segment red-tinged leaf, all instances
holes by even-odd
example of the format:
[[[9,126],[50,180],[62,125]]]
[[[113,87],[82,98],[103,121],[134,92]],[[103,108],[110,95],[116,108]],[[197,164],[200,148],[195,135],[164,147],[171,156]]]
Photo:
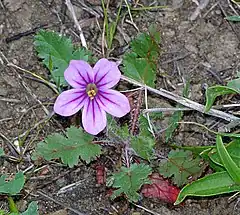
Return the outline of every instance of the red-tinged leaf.
[[[106,184],[106,171],[104,166],[102,165],[98,165],[94,168],[96,168],[96,176],[97,184]]]
[[[168,180],[164,179],[161,175],[157,173],[153,173],[153,174],[149,176],[150,180],[151,180],[152,184],[148,184],[144,185],[141,192],[145,197],[154,198],[159,198],[159,199],[168,203],[173,203],[175,202],[180,191],[181,190],[177,187],[170,184]]]

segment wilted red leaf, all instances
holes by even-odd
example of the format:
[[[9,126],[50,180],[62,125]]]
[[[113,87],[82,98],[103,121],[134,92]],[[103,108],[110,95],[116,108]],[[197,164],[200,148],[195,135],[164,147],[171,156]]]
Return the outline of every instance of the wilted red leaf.
[[[151,180],[152,184],[148,184],[144,185],[141,192],[146,197],[154,198],[158,198],[168,203],[173,203],[175,202],[180,191],[181,190],[177,187],[170,184],[168,180],[164,179],[161,175],[157,173],[153,173],[153,174],[149,176],[150,180]]]
[[[104,166],[102,165],[98,165],[94,168],[96,168],[96,176],[97,184],[105,184],[106,182],[106,171]]]

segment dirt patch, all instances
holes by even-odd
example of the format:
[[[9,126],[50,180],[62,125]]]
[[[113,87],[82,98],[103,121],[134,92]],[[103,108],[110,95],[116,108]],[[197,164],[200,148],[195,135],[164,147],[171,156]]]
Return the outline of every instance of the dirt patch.
[[[204,103],[204,96],[201,89],[204,84],[211,85],[217,83],[224,83],[235,75],[239,68],[239,24],[231,24],[224,19],[224,13],[233,14],[228,4],[224,1],[211,1],[195,21],[189,21],[189,18],[196,8],[196,4],[191,1],[172,0],[174,1],[166,1],[166,5],[173,5],[174,9],[146,11],[134,13],[134,21],[140,32],[147,30],[150,24],[155,23],[162,34],[162,40],[161,44],[162,54],[159,60],[159,71],[157,83],[157,88],[162,87],[180,94],[183,86],[183,81],[190,81],[191,87],[191,99],[200,103]],[[97,185],[94,167],[94,163],[89,166],[80,165],[70,170],[50,162],[46,162],[40,165],[47,165],[48,172],[43,178],[31,176],[22,194],[28,196],[27,200],[33,199],[39,201],[40,214],[45,214],[69,207],[90,215],[105,214],[133,214],[137,212],[143,215],[148,213],[143,210],[139,209],[123,200],[110,201],[106,187]],[[58,31],[70,36],[76,45],[80,45],[80,39],[75,35],[77,31],[74,27],[64,6],[64,1],[10,0],[0,1],[0,49],[9,61],[27,70],[32,71],[46,78],[48,77],[47,71],[39,61],[33,46],[34,31],[42,27]],[[0,146],[7,150],[6,136],[11,142],[20,134],[35,126],[38,122],[48,117],[38,101],[39,99],[51,113],[55,95],[49,88],[18,69],[7,67],[5,60],[0,69],[0,133],[4,135],[0,141]],[[165,215],[186,214],[203,214],[236,215],[240,213],[240,209],[235,207],[236,201],[228,202],[228,197],[222,197],[188,200],[181,206],[173,207],[156,200],[143,199],[139,204],[159,214]],[[101,16],[101,6],[98,1],[84,1],[89,8],[84,8],[80,1],[73,1],[79,20],[84,20],[82,23],[85,36],[90,48],[97,56],[101,56],[101,37],[102,33],[95,20],[94,16]],[[203,134],[195,133],[193,127],[181,126],[175,140],[178,144],[190,145],[194,143],[200,145],[210,144],[214,140],[209,136],[203,138]],[[120,57],[127,48],[127,42],[139,32],[131,24],[123,23],[119,25],[123,32],[118,32],[114,43],[115,49],[112,53],[113,57]],[[30,142],[35,143],[52,132],[62,130],[54,121],[50,121],[34,128],[27,137],[26,144]],[[27,159],[18,164],[5,161],[0,172],[10,174],[15,172],[19,169],[23,170],[31,166],[31,162]],[[211,117],[206,117],[198,113],[192,113],[185,116],[186,121],[196,121],[204,124],[215,123]],[[79,181],[78,185],[61,194],[57,194],[60,188]],[[57,203],[37,193],[37,190],[45,193],[61,203]],[[154,107],[161,105],[160,100],[155,99]],[[6,201],[0,201],[1,207],[6,207]],[[111,9],[115,9],[116,2],[111,4]],[[26,36],[18,34],[23,32],[30,34]],[[69,211],[69,215],[76,213]],[[98,22],[102,24],[101,17]],[[105,159],[99,158],[100,162]],[[147,5],[149,1],[143,2]],[[11,37],[17,35],[15,39]]]

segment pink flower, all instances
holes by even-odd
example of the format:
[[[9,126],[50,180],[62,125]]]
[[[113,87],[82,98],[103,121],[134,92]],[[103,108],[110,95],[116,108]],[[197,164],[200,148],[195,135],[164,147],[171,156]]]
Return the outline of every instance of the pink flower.
[[[106,116],[106,112],[116,117],[121,117],[127,114],[130,110],[129,102],[126,96],[117,91],[110,89],[119,82],[121,74],[116,63],[103,58],[98,61],[93,68],[86,62],[81,60],[71,60],[69,65],[64,74],[65,80],[74,88],[63,92],[58,97],[54,105],[54,111],[58,114],[64,116],[70,116],[78,112],[83,106],[82,117],[83,128],[89,133],[95,135],[102,131],[106,126],[107,121]]]

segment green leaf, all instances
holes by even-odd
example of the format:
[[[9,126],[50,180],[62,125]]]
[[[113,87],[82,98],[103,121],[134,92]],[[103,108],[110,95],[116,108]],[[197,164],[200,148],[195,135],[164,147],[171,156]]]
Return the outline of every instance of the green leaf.
[[[57,86],[67,86],[67,83],[64,78],[64,72],[69,64],[70,60],[74,59],[75,60],[83,60],[92,62],[93,58],[91,52],[83,48],[79,48],[74,51],[72,43],[70,39],[64,36],[61,36],[57,33],[52,31],[40,30],[35,37],[34,44],[39,56],[43,61],[44,65],[48,68],[51,73],[53,79]]]
[[[168,142],[172,137],[173,133],[176,129],[177,129],[179,125],[178,122],[180,122],[183,116],[183,111],[175,111],[171,117],[170,120],[169,125],[165,132],[166,142],[167,144]],[[178,105],[177,105],[178,107],[180,106]]]
[[[83,132],[83,130],[75,127],[71,127],[67,129],[66,134],[67,138],[60,134],[55,134],[47,136],[43,142],[38,143],[36,151],[33,156],[33,159],[38,159],[36,158],[42,157],[48,160],[56,159],[61,158],[62,162],[70,167],[72,167],[77,164],[80,156],[82,160],[86,161],[88,163],[95,158],[101,154],[101,145],[93,144],[92,141],[94,137],[93,136]]]
[[[117,173],[113,174],[113,179],[114,179],[112,187],[118,189],[113,192],[112,198],[116,198],[116,197],[121,195],[122,193],[126,195],[130,201],[134,202],[138,201],[140,196],[137,192],[141,187],[142,185],[151,183],[147,176],[151,174],[151,169],[148,165],[142,164],[133,164],[129,167],[131,168],[121,167],[121,169],[119,173]]]
[[[143,83],[149,86],[154,87],[155,85],[154,83],[156,79],[157,63],[159,55],[159,48],[160,36],[159,32],[153,30],[153,27],[149,33],[143,33],[139,35],[136,39],[131,42],[131,51],[123,56],[123,63],[124,67],[123,70],[125,75],[135,80]]]
[[[179,125],[179,123],[177,123],[181,121],[184,114],[183,111],[175,111],[171,117],[169,123],[169,125],[166,131],[165,132],[166,142],[167,144],[172,137],[174,132],[178,127]],[[187,98],[189,94],[189,82],[187,82],[184,87],[183,92],[183,97],[185,97]],[[183,107],[183,106],[178,104],[176,107],[179,108]]]
[[[229,21],[233,21],[238,22],[240,21],[240,16],[229,16],[225,18]]]
[[[4,194],[13,195],[14,195],[20,192],[23,187],[25,182],[24,175],[22,172],[18,172],[15,177],[15,178],[10,181],[7,182],[6,179],[7,176],[4,175],[0,177],[0,193]]]
[[[156,74],[155,76],[156,70],[156,66],[154,63],[150,62],[143,58],[137,58],[137,54],[133,52],[134,53],[129,53],[124,55],[123,60],[124,67],[123,70],[125,75],[137,81],[144,83],[149,86],[154,87],[155,85],[154,83],[156,79]]]
[[[120,137],[123,141],[124,140],[128,139],[130,135],[129,132],[128,125],[126,125],[126,124],[122,126],[118,125],[118,123],[110,116],[108,116],[108,122],[107,124],[109,129],[113,134],[114,132],[113,138],[116,138],[116,136]],[[112,133],[109,133],[109,137],[111,134]]]
[[[229,174],[236,183],[240,184],[240,169],[237,165],[232,159],[226,149],[222,141],[222,139],[220,135],[217,135],[217,150],[219,157],[220,157],[223,164]]]
[[[73,48],[73,46],[71,40],[52,31],[40,30],[35,37],[35,39],[34,44],[40,58],[43,59],[43,62],[45,65],[50,71],[55,82],[56,83],[60,83],[60,85],[66,85],[66,82],[63,75],[66,68],[67,68],[72,56]],[[51,68],[52,66],[53,70],[52,72]]]
[[[5,155],[3,148],[0,148],[0,157]]]
[[[216,86],[209,87],[206,91],[206,103],[205,110],[206,112],[210,110],[215,100],[218,96],[229,94],[234,94],[239,93],[236,89],[225,86],[216,85]]]
[[[155,141],[154,139],[150,137],[137,136],[132,138],[130,144],[131,146],[137,154],[138,155],[144,159],[149,160],[153,157],[153,153],[154,151],[153,149],[155,145]]]
[[[84,48],[81,48],[81,47],[77,49],[73,52],[72,57],[71,59],[74,60],[83,60],[88,62],[91,58],[92,53]]]
[[[193,180],[191,179],[198,177],[199,175],[203,170],[203,166],[201,166],[201,160],[199,157],[193,158],[192,154],[193,153],[189,151],[177,150],[172,150],[168,155],[168,159],[166,160],[162,160],[160,164],[158,169],[159,173],[168,178],[172,177],[172,181],[179,186],[180,186],[189,182],[189,179]]]
[[[24,212],[20,214],[22,215],[38,215],[38,207],[37,202],[34,201],[30,203],[27,210]]]
[[[151,38],[151,36],[149,34],[145,33],[141,33],[136,39],[132,41],[130,45],[131,45],[132,51],[136,53],[139,57],[144,58],[149,58],[153,60],[156,60],[158,55],[159,49],[157,42]]]
[[[226,171],[224,172],[219,172],[209,175],[206,176],[189,184],[188,184],[181,190],[175,203],[175,205],[179,204],[188,196],[212,196],[227,193],[238,191],[240,191],[240,185],[235,184],[235,183]]]
[[[139,130],[140,128],[139,136],[146,137],[148,137],[154,139],[153,136],[154,135],[150,132],[149,128],[149,124],[147,118],[142,114],[140,114],[139,119]]]
[[[238,139],[235,139],[228,144],[226,145],[226,149],[228,153],[233,160],[237,165],[239,168],[240,166],[240,138],[236,138]],[[219,165],[224,166],[218,153],[217,154],[217,150],[212,150],[208,155],[213,162]]]
[[[228,82],[227,86],[231,88],[236,90],[239,94],[240,92],[240,78],[238,78],[233,80],[232,80]]]

